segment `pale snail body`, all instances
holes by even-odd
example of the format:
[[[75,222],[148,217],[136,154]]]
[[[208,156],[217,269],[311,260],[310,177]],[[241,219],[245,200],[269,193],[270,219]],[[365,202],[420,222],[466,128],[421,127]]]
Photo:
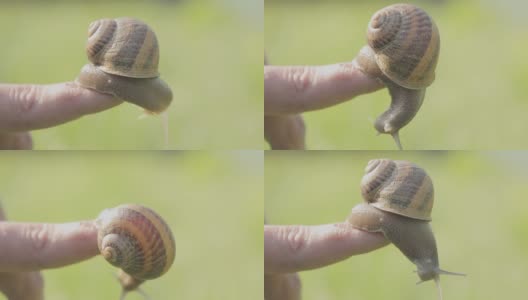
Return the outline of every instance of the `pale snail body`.
[[[438,29],[433,20],[425,11],[415,6],[407,4],[396,4],[384,8],[374,14],[369,23],[367,33],[368,45],[362,48],[356,59],[357,65],[364,73],[380,79],[387,87],[391,96],[391,104],[388,110],[377,118],[374,125],[378,132],[392,135],[398,147],[402,148],[399,139],[399,130],[412,120],[422,105],[425,94],[425,89],[435,80],[435,70],[438,60],[440,45],[440,41]]]
[[[161,112],[167,108],[172,100],[172,92],[170,88],[159,76],[158,70],[159,56],[159,48],[156,35],[148,25],[138,20],[130,18],[120,18],[116,19],[103,19],[92,22],[89,26],[88,34],[89,38],[86,46],[87,56],[91,63],[84,66],[76,80],[81,86],[103,93],[108,94],[143,107],[148,111],[156,113]]]
[[[98,247],[103,257],[111,264],[121,269],[118,277],[123,289],[122,300],[128,291],[135,290],[143,281],[157,278],[166,273],[173,263],[175,256],[175,240],[169,227],[159,215],[150,209],[139,205],[126,204],[110,209],[103,210],[96,220],[96,224],[98,231]]]
[[[458,273],[448,272],[440,269],[435,238],[430,225],[431,215],[434,199],[434,191],[432,181],[425,171],[416,165],[406,161],[394,161],[386,159],[370,160],[367,166],[361,185],[362,195],[366,202],[355,206],[347,220],[353,226],[364,231],[375,232],[381,232],[390,241],[413,263],[417,266],[417,273],[422,281],[434,280],[437,285],[440,299],[442,299],[439,278],[439,274],[464,275]]]

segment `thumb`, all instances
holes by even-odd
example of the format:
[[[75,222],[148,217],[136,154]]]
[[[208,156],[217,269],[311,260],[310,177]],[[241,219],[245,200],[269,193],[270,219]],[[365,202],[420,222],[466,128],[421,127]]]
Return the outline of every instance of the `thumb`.
[[[264,116],[264,135],[267,142],[268,142],[272,150],[305,150],[305,125],[301,115],[286,115],[282,116]]]
[[[6,132],[0,132],[0,149],[7,150],[31,150],[33,146],[31,135],[27,132],[12,132],[14,133]]]
[[[0,273],[0,291],[6,295],[9,300],[44,300],[44,281],[40,272],[16,272],[14,273]]]

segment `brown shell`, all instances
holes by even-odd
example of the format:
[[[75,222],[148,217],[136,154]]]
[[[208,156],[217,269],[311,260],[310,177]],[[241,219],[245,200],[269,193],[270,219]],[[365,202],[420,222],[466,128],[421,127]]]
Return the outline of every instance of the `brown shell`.
[[[430,221],[434,198],[434,192],[432,180],[423,169],[412,163],[405,161],[394,161],[387,159],[377,159],[369,161],[361,182],[361,189],[362,195],[366,202],[379,209],[408,217],[415,219]]]
[[[89,26],[88,35],[89,35],[86,47],[88,59],[96,66],[106,73],[128,77],[139,78],[151,78],[158,77],[159,49],[158,42],[155,34],[148,25],[136,19],[128,18],[120,18],[116,19],[102,19],[92,22]]]
[[[381,9],[373,15],[368,26],[367,37],[369,46],[374,50],[377,64],[383,73],[390,79],[399,85],[411,89],[420,89],[428,86],[435,80],[435,70],[438,59],[440,44],[439,32],[432,18],[423,10],[415,6],[407,4],[396,4]]]
[[[163,219],[151,209],[138,205],[125,204],[111,209],[104,210],[96,220],[98,231],[98,246],[101,253],[106,260],[113,265],[120,268],[126,273],[137,279],[145,280],[157,278],[167,272],[175,259],[175,241],[170,229]]]

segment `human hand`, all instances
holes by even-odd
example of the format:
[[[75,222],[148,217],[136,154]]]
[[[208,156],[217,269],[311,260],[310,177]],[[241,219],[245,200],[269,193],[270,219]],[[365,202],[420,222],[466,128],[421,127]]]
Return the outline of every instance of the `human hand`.
[[[381,233],[371,233],[359,230],[345,222],[341,223],[311,226],[295,225],[284,226],[276,225],[264,225],[264,246],[265,300],[300,300],[300,281],[296,272],[318,268],[344,260],[351,256],[366,253],[390,244]]]
[[[28,131],[56,126],[79,118],[85,115],[99,112],[113,107],[120,104],[122,100],[81,87],[73,82],[44,85],[20,84],[0,84],[0,149],[32,149],[32,141]]]
[[[359,95],[373,92],[384,87],[382,82],[365,74],[360,70],[355,61],[350,62],[321,66],[264,66],[264,86],[265,137],[272,149],[304,149],[304,142],[305,130],[303,121],[300,113],[321,109],[341,103]]]
[[[5,221],[5,216],[0,205],[0,292],[4,293],[9,300],[44,300],[44,284],[42,276],[38,270],[59,267],[75,263],[99,254],[97,246],[97,232],[93,221],[59,224],[22,223]]]

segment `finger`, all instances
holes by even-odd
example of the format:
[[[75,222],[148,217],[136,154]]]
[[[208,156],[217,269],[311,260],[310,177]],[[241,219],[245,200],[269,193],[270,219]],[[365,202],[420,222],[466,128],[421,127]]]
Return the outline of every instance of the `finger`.
[[[98,254],[97,239],[97,231],[93,221],[85,221],[76,223],[54,224],[30,223],[6,222],[0,222],[0,272],[25,271],[29,271],[64,266],[84,260],[94,256]]]
[[[0,132],[0,150],[31,150],[33,146],[31,135],[27,132]]]
[[[8,300],[40,300],[44,299],[44,282],[42,276],[39,272],[22,272],[18,273],[0,273],[0,290],[6,295]]]
[[[369,93],[382,88],[383,84],[378,80],[363,73],[356,67],[354,62],[320,66],[264,66],[264,73],[265,89],[264,87],[265,111],[265,115],[272,115],[293,114],[320,109],[335,105],[350,99],[361,94]]]
[[[307,226],[297,225],[287,226],[265,225],[264,231],[265,251],[265,273],[289,273],[322,267],[345,259],[350,256],[365,253],[374,250],[389,244],[382,234],[365,232],[354,228],[350,225],[346,223],[339,223],[337,224],[332,224],[313,226]]]
[[[270,144],[271,149],[276,150],[305,150],[305,126],[301,115],[286,115],[282,116],[264,116],[264,133],[266,141]]]
[[[122,101],[111,96],[99,93],[79,86],[73,82],[45,85],[32,85],[0,84],[0,127],[2,131],[26,131],[54,126],[79,118],[84,115],[95,113],[108,109],[122,103]]]
[[[291,273],[289,274],[266,274],[264,277],[264,300],[301,300],[301,284],[300,279],[297,273]]]

